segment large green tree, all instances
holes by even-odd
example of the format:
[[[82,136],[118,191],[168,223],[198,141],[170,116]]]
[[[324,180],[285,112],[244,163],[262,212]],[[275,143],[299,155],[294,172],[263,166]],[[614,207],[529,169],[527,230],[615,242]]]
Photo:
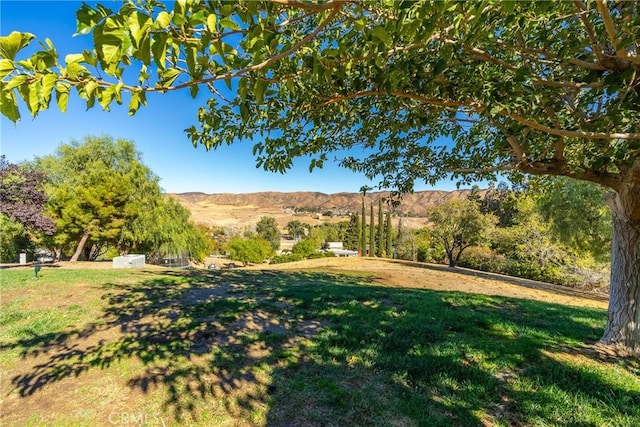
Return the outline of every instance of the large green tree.
[[[48,175],[47,193],[49,197],[48,209],[55,221],[59,232],[53,238],[59,248],[69,245],[76,247],[70,261],[76,261],[86,248],[100,245],[105,242],[117,247],[124,227],[138,216],[140,206],[136,203],[138,196],[148,182],[156,180],[155,176],[142,162],[139,154],[130,140],[114,140],[110,137],[87,137],[81,142],[76,141],[61,145],[54,155],[46,156],[36,160],[36,165]]]
[[[321,166],[330,152],[357,147],[367,148],[341,160],[343,165],[380,179],[382,185],[408,192],[416,179],[432,182],[452,174],[469,181],[499,172],[513,171],[537,175],[559,175],[598,183],[612,190],[610,200],[613,228],[611,290],[608,320],[603,342],[640,352],[640,111],[637,3],[600,0],[564,2],[462,2],[451,0],[361,2],[338,0],[316,3],[298,0],[246,1],[237,2],[177,0],[170,11],[160,2],[126,2],[119,11],[85,5],[78,12],[78,34],[92,34],[95,50],[66,56],[61,63],[50,41],[28,58],[18,58],[18,51],[32,41],[33,35],[14,32],[0,40],[0,62],[2,114],[18,121],[18,98],[22,98],[33,115],[48,107],[55,92],[57,105],[64,110],[72,87],[92,106],[97,102],[107,110],[111,102],[128,102],[131,114],[146,102],[148,93],[187,89],[195,96],[201,88],[212,94],[198,113],[198,125],[186,130],[194,143],[212,148],[256,135],[266,136],[254,145],[258,163],[271,170],[286,171],[296,156],[313,155],[310,167]],[[89,71],[96,64],[101,72]],[[122,79],[134,75],[131,82]]]

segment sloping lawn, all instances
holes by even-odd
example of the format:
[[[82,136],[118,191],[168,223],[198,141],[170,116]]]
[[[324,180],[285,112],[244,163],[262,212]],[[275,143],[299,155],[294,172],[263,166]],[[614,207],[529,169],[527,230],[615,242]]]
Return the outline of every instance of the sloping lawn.
[[[38,281],[29,270],[0,271],[2,298],[0,316],[2,411],[2,426],[45,425],[332,425],[461,426],[484,425],[585,425],[640,426],[640,364],[637,360],[609,357],[590,346],[601,336],[606,314],[605,310],[570,307],[515,298],[371,285],[366,273],[352,273],[245,271],[154,271],[44,269]]]

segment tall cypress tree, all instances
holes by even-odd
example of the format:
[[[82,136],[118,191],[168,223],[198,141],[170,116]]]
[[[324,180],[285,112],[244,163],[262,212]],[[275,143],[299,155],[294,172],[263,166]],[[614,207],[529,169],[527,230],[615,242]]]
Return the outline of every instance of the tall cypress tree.
[[[366,189],[364,186],[361,190],[363,194],[362,199],[362,225],[360,237],[360,252],[361,256],[367,256],[366,249],[366,222],[365,199]]]
[[[361,226],[359,214],[356,211],[351,217],[349,223],[347,227],[343,241],[345,249],[354,250],[360,250],[361,236]]]
[[[386,256],[393,259],[393,236],[391,220],[391,215],[390,211],[386,211],[386,240],[385,239],[386,246]]]
[[[370,205],[370,216],[369,239],[369,252],[370,256],[375,256],[376,254],[376,249],[375,251],[376,246],[375,237],[375,228],[374,211],[373,202],[371,202]]]
[[[379,257],[384,257],[386,252],[386,247],[384,243],[384,228],[383,207],[382,198],[379,198],[378,209],[378,225],[377,230],[378,234],[377,249],[377,253]]]

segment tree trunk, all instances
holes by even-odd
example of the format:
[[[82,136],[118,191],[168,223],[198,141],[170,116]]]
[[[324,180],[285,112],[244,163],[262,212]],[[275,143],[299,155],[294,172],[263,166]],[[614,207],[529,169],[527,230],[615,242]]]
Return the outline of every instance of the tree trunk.
[[[630,353],[640,354],[640,196],[640,182],[626,184],[614,195],[608,200],[611,208],[613,228],[611,262],[610,294],[607,323],[604,335],[601,340],[604,344],[613,346]]]
[[[72,257],[71,256],[70,262],[76,262],[81,254],[87,241],[88,241],[89,235],[89,231],[85,230],[79,242],[76,250]]]

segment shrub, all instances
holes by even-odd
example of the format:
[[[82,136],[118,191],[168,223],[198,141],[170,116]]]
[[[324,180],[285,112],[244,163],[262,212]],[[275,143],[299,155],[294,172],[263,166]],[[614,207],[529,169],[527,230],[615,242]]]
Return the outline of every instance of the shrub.
[[[507,258],[487,247],[474,246],[466,249],[462,254],[459,264],[460,266],[478,270],[499,273],[507,273],[508,263]]]
[[[288,254],[284,254],[273,257],[270,261],[271,264],[277,264],[291,262],[300,261],[304,258],[299,254],[290,253]]]

